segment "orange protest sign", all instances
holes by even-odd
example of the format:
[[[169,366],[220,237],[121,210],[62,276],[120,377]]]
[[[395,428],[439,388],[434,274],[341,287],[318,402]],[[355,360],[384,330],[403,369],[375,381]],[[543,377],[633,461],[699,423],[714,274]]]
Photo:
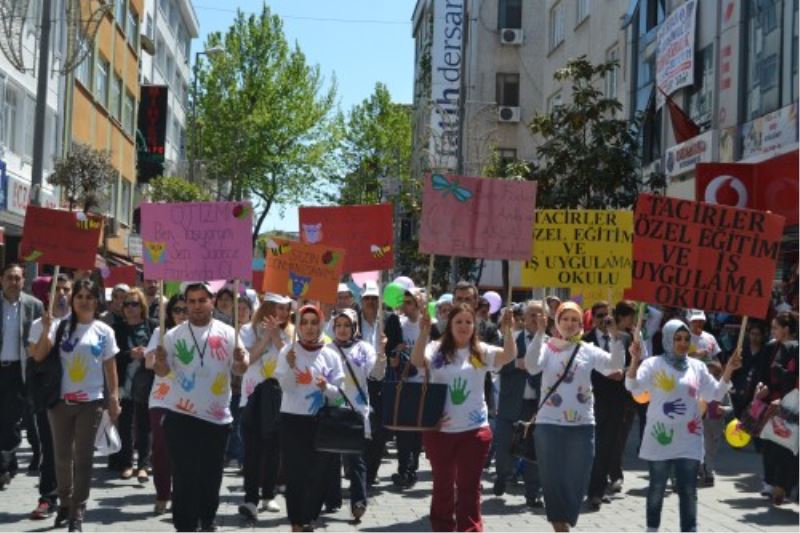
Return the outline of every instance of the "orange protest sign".
[[[344,250],[323,245],[315,245],[278,238],[267,239],[266,267],[263,276],[262,290],[288,296],[295,299],[309,299],[334,304],[344,261]]]

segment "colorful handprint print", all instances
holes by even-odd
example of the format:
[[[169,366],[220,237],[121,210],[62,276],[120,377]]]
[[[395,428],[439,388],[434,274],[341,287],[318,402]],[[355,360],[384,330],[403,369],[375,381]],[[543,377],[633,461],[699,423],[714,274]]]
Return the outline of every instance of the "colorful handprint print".
[[[310,384],[312,381],[312,375],[310,367],[307,367],[302,371],[296,367],[294,371],[296,382],[297,384],[304,385]]]
[[[196,375],[193,371],[190,376],[182,371],[178,371],[176,375],[176,380],[184,391],[190,392],[194,389],[196,382]]]
[[[560,396],[557,392],[552,394],[547,402],[548,405],[555,407],[560,407],[563,401],[561,396]]]
[[[211,350],[211,356],[220,361],[225,359],[229,355],[224,343],[225,340],[224,337],[215,335],[209,335],[208,340],[208,344]]]
[[[67,368],[68,376],[73,383],[79,383],[84,380],[87,374],[88,370],[84,357],[80,355],[76,355],[71,360]]]
[[[456,377],[449,388],[451,402],[455,405],[462,405],[470,395],[471,391],[466,390],[468,384],[467,380]]]
[[[71,353],[75,348],[78,343],[79,339],[77,337],[72,339],[68,338],[64,338],[61,344],[61,350],[65,353]]]
[[[266,379],[272,378],[275,372],[277,365],[277,359],[271,358],[262,357],[263,362],[260,369],[260,373],[263,378]]]
[[[433,368],[438,369],[442,368],[447,362],[446,358],[444,354],[441,350],[437,350],[432,359],[432,364]]]
[[[655,375],[653,385],[657,388],[667,393],[672,392],[675,388],[676,384],[675,377],[670,375],[664,370],[659,370]]]
[[[486,420],[486,415],[482,409],[476,409],[468,412],[468,419],[471,425],[479,425],[483,424]]]
[[[185,365],[189,365],[194,357],[194,347],[188,347],[186,341],[183,339],[179,339],[176,343],[175,347],[176,349],[176,356],[181,363]]]
[[[166,382],[161,382],[154,388],[153,393],[153,398],[157,400],[163,400],[169,392],[171,388],[170,384]]]
[[[212,402],[209,406],[206,412],[207,414],[216,420],[223,420],[226,416],[226,410],[224,405],[216,402]]]
[[[563,415],[565,422],[569,423],[573,423],[580,422],[581,418],[577,411],[572,409],[568,409],[563,411]]]
[[[320,390],[316,390],[306,395],[305,394],[305,399],[310,400],[310,404],[308,410],[309,414],[315,414],[321,409],[324,404],[324,399],[323,394]]]
[[[195,405],[189,400],[185,398],[181,398],[176,405],[176,409],[183,412],[193,415],[196,414]]]
[[[211,393],[217,396],[220,396],[228,392],[228,388],[229,380],[227,372],[219,372],[216,376],[210,387]]]
[[[657,422],[653,427],[651,432],[651,436],[662,446],[666,446],[672,443],[674,435],[674,429],[670,427],[669,433],[667,433],[666,428],[663,423]]]
[[[356,344],[356,348],[351,352],[350,357],[351,361],[354,365],[358,367],[362,367],[366,364],[367,356],[366,352],[357,345]]]
[[[579,403],[584,404],[588,403],[592,397],[592,391],[590,387],[579,386],[577,392],[576,397]]]
[[[687,429],[690,434],[698,435],[702,435],[703,431],[702,421],[700,417],[696,415],[694,418],[687,423]]]
[[[91,352],[94,357],[100,357],[103,353],[108,339],[107,335],[99,334],[98,336],[98,340],[96,344],[92,344],[90,348]]]
[[[676,400],[670,401],[665,402],[662,407],[664,413],[668,418],[673,419],[676,415],[680,416],[686,413],[686,406],[681,398],[677,398]]]

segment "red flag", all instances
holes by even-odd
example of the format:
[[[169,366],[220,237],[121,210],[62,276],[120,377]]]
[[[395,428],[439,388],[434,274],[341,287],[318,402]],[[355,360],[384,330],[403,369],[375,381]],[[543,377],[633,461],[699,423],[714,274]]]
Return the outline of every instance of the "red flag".
[[[696,136],[700,133],[700,128],[682,108],[668,95],[659,87],[657,86],[658,91],[665,97],[669,112],[673,131],[676,143],[680,144]]]

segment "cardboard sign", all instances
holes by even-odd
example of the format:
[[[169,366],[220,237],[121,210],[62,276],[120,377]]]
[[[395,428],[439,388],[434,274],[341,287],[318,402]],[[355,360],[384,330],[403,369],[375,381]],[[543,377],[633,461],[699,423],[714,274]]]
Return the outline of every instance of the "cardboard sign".
[[[34,261],[39,264],[56,265],[70,268],[90,270],[95,268],[95,259],[103,225],[103,218],[95,215],[88,215],[82,212],[67,211],[31,206],[27,206],[20,249],[20,256],[25,261]]]
[[[225,279],[247,279],[251,277],[252,249],[251,235],[252,225],[252,209],[249,202],[198,202],[194,203],[143,203],[141,207],[144,278],[180,281],[191,281]]]
[[[122,283],[126,284],[130,287],[135,287],[137,283],[137,271],[134,265],[129,266],[115,267],[109,267],[101,269],[101,279],[102,277],[104,287],[108,289],[112,288],[118,284]]]
[[[570,290],[570,299],[580,305],[585,309],[589,309],[594,304],[600,301],[607,301],[612,307],[624,298],[624,289],[620,288],[609,289],[602,287],[572,287]]]
[[[641,194],[636,205],[634,227],[633,287],[625,292],[626,298],[674,307],[691,308],[764,318],[767,314],[785,218],[770,213],[645,194]]]
[[[360,205],[329,207],[299,207],[300,236],[302,241],[311,244],[321,244],[344,249],[346,254],[342,271],[348,273],[378,270],[391,270],[394,265],[393,231],[392,226],[393,209],[391,203],[378,205]]]
[[[263,290],[297,299],[305,299],[318,300],[324,303],[334,304],[345,257],[344,249],[277,238],[267,239],[267,257],[266,268],[263,274]]]
[[[420,253],[491,259],[528,260],[531,256],[531,233],[533,228],[536,199],[536,182],[434,174],[425,176],[420,235]]]
[[[531,258],[524,262],[522,270],[522,284],[529,287],[598,287],[624,289],[631,286],[632,247],[633,235],[633,213],[629,211],[595,210],[563,210],[547,209],[536,211],[533,238],[533,253]]]

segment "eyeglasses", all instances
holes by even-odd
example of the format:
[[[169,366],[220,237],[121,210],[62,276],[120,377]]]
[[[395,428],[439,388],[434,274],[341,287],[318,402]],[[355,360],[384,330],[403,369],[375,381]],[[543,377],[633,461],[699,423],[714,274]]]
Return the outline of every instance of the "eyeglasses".
[[[136,301],[127,301],[122,305],[125,307],[138,307],[140,306],[140,302]]]
[[[606,313],[598,313],[594,315],[593,316],[593,317],[599,319],[607,317],[609,315]]]
[[[186,307],[173,307],[172,310],[173,313],[178,313],[183,314],[187,312],[188,308]]]

